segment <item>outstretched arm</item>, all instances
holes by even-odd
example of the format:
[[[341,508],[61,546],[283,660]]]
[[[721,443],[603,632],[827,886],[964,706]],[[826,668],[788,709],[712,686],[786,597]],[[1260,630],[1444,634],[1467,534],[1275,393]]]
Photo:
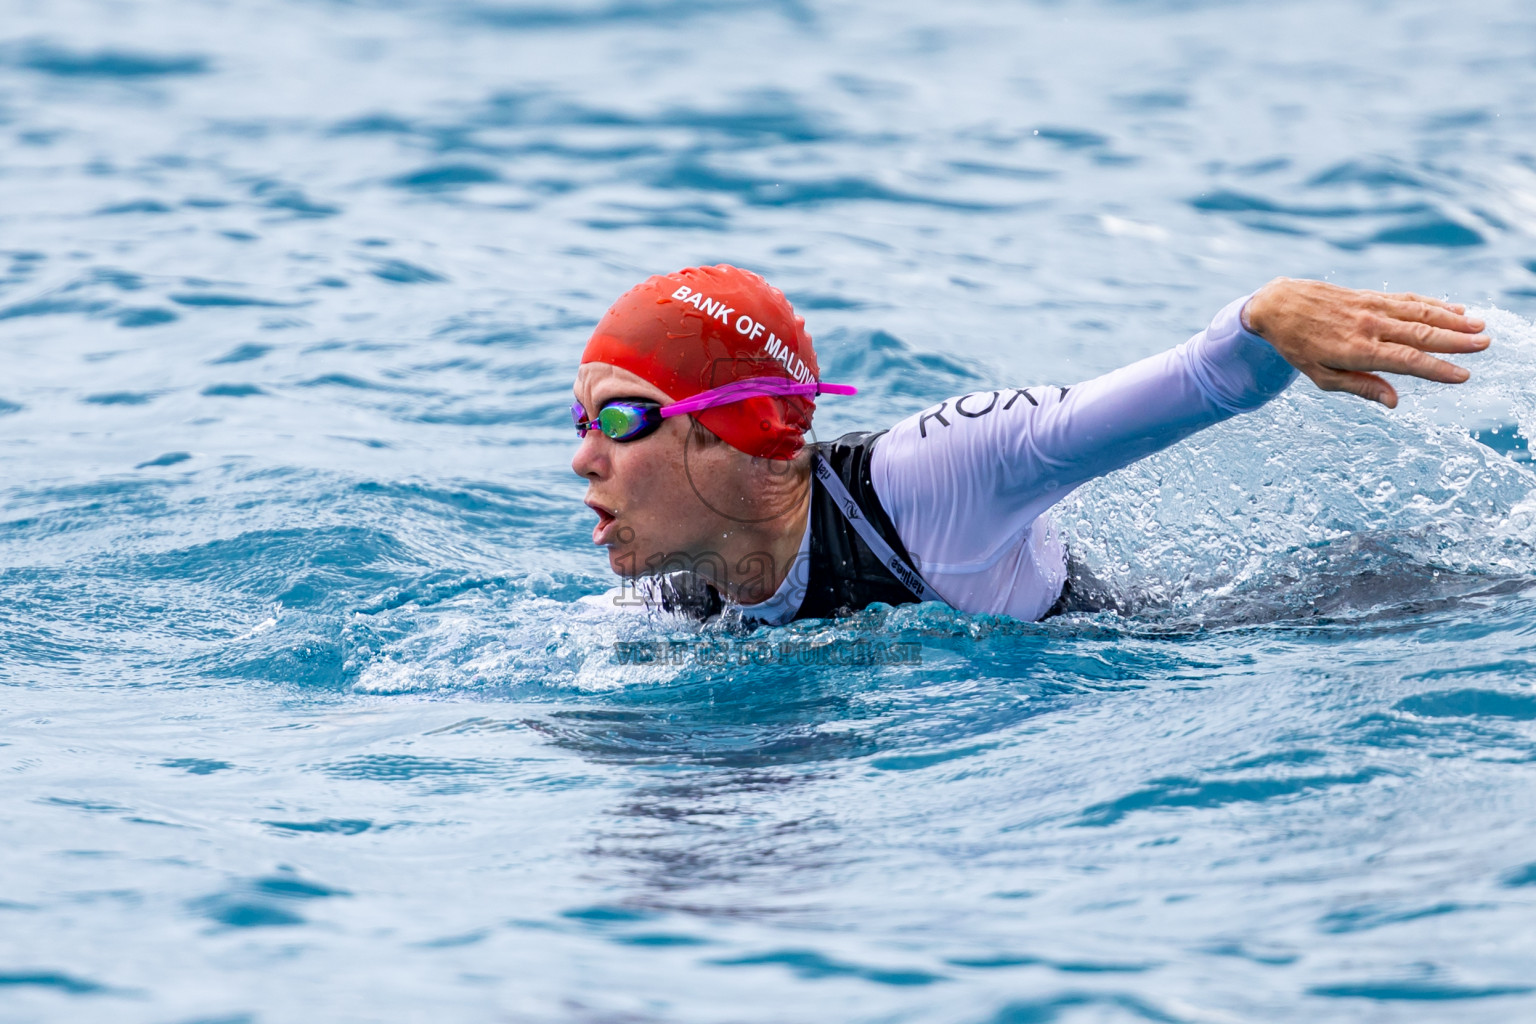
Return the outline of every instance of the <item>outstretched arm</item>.
[[[1481,351],[1491,344],[1482,321],[1465,316],[1465,307],[1409,293],[1394,294],[1350,289],[1319,281],[1277,278],[1253,295],[1243,312],[1244,327],[1268,341],[1284,359],[1324,390],[1348,392],[1395,409],[1398,393],[1378,372],[1404,374],[1444,383],[1463,383],[1470,372],[1428,353],[1459,354]]]
[[[1489,344],[1480,322],[1466,317],[1463,308],[1416,296],[1357,291],[1319,282],[1278,279],[1246,300],[1233,302],[1216,316],[1209,328],[1178,347],[1071,388],[1009,389],[951,399],[897,424],[877,447],[872,471],[876,490],[910,550],[929,563],[956,567],[988,564],[1040,514],[1082,483],[1136,461],[1228,417],[1255,409],[1283,390],[1300,370],[1327,390],[1346,390],[1394,407],[1397,395],[1377,371],[1404,373],[1451,383],[1467,380],[1467,371],[1427,354],[1478,351]]]

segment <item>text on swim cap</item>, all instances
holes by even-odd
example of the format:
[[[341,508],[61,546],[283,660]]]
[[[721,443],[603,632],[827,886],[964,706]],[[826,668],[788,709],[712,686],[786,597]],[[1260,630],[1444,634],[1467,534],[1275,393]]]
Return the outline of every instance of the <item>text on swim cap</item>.
[[[809,383],[815,379],[810,371],[786,343],[778,339],[770,332],[768,340],[763,349],[772,357],[782,364],[792,377],[800,383]]]
[[[730,324],[730,314],[735,312],[734,308],[728,308],[722,303],[707,297],[701,292],[694,292],[687,286],[682,286],[673,294],[672,298],[693,306],[709,317],[728,325]]]
[[[767,331],[767,339],[764,343],[763,350],[782,365],[792,378],[802,383],[812,382],[814,376],[788,344],[778,338],[762,324],[746,314],[737,316],[733,325],[730,316],[736,310],[687,286],[680,286],[672,295],[673,299],[695,307],[711,319],[718,319],[721,323],[734,326],[738,334],[755,341]]]

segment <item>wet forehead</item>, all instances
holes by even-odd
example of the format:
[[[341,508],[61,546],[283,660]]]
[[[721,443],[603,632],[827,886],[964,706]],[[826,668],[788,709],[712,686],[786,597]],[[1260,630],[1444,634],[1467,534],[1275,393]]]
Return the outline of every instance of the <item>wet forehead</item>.
[[[576,399],[590,410],[616,398],[646,398],[665,403],[673,400],[666,393],[632,372],[606,363],[591,362],[580,365],[574,386]]]

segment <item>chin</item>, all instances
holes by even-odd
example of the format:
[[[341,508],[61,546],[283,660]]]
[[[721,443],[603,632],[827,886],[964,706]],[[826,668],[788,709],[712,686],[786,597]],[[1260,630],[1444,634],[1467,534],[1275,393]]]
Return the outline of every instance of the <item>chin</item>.
[[[632,568],[639,569],[633,551],[619,547],[611,547],[607,549],[607,553],[611,571],[616,575],[623,577],[629,577]]]
[[[647,564],[647,558],[632,545],[618,545],[609,548],[607,552],[611,571],[616,575],[628,578],[636,576],[644,576],[654,574]]]
[[[624,545],[617,545],[608,549],[608,557],[611,570],[620,577],[648,576],[688,569],[694,564],[692,559],[678,551],[665,552],[652,550],[641,551],[633,543]]]

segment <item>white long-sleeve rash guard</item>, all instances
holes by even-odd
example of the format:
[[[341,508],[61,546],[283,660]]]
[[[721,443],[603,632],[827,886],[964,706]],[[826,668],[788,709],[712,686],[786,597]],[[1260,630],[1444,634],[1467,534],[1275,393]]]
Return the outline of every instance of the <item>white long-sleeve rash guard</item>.
[[[1258,408],[1282,392],[1297,374],[1265,340],[1243,328],[1241,317],[1247,295],[1223,308],[1207,329],[1174,348],[1073,387],[1035,387],[979,392],[952,398],[901,421],[875,443],[871,467],[873,488],[922,575],[948,604],[965,612],[1002,614],[1029,621],[1043,617],[1060,595],[1066,572],[1066,550],[1052,522],[1043,513],[1078,486],[1167,447],[1205,427]],[[742,615],[772,626],[791,621],[803,600],[805,572],[794,571],[765,603],[740,607]],[[809,557],[809,523],[798,559]]]
[[[874,489],[921,573],[947,603],[966,612],[1003,614],[1026,620],[1038,619],[1058,600],[1065,575],[1065,547],[1045,511],[1083,483],[1166,448],[1205,427],[1258,408],[1282,392],[1297,373],[1265,340],[1243,328],[1241,317],[1247,295],[1220,310],[1208,328],[1177,347],[1070,388],[1038,387],[982,392],[950,399],[898,423],[876,443],[870,471]]]

